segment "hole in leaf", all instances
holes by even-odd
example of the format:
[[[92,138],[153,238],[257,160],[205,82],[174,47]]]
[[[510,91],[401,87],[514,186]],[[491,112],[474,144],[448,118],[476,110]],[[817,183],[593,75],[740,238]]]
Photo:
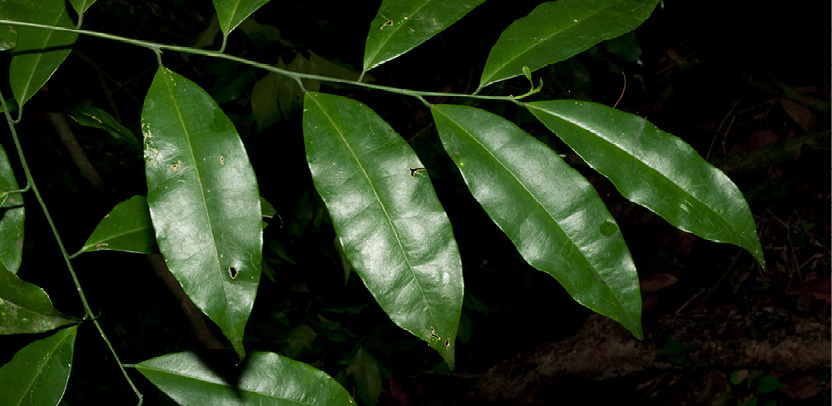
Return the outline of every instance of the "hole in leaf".
[[[234,279],[236,278],[238,274],[238,270],[234,267],[233,266],[229,268],[229,274],[232,279]]]

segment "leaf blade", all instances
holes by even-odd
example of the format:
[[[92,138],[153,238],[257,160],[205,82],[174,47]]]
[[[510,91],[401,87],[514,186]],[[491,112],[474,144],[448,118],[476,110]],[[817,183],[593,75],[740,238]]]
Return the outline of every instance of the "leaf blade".
[[[39,405],[58,404],[64,395],[71,370],[74,342],[78,326],[73,326],[57,332],[48,337],[34,342],[19,350],[10,362],[0,367],[0,404],[7,405]]]
[[[226,37],[241,23],[253,13],[271,0],[213,0],[219,23],[224,35]]]
[[[203,406],[209,404],[238,405],[349,405],[354,404],[347,391],[328,375],[310,366],[273,353],[259,352],[252,352],[242,371],[234,371],[241,374],[233,386],[193,352],[183,352],[154,358],[137,364],[135,368],[156,386],[181,405]]]
[[[484,2],[484,0],[383,0],[378,13],[371,23],[365,47],[364,66],[364,72],[405,53],[431,38],[457,21],[469,12]]]
[[[97,0],[70,0],[70,3],[75,11],[79,14],[83,13],[91,7]]]
[[[402,138],[368,107],[344,97],[308,92],[304,104],[304,140],[309,164],[315,186],[328,208],[345,254],[376,300],[396,324],[424,340],[441,354],[450,367],[454,366],[453,355],[463,292],[461,262],[450,224],[424,171],[418,158]]]
[[[75,322],[77,321],[64,315],[54,308],[51,301],[45,291],[36,285],[23,281],[14,274],[4,269],[0,269],[0,317],[0,334],[4,335],[15,334],[28,334],[46,332]]]
[[[79,35],[75,33],[20,27],[18,31],[18,39],[9,69],[9,76],[12,90],[20,108],[43,86],[70,53],[70,48]],[[43,0],[26,20],[28,22],[72,28],[74,25],[62,0]]]
[[[577,302],[622,324],[638,338],[642,337],[640,318],[641,304],[639,285],[634,263],[620,233],[607,237],[602,232],[605,223],[616,224],[591,185],[579,174],[542,143],[499,116],[471,107],[447,105],[432,105],[432,111],[443,146],[457,166],[474,197],[513,243],[526,261],[535,268],[553,276]]]
[[[601,174],[610,179],[624,197],[653,211],[676,227],[712,241],[730,243],[746,249],[765,269],[765,264],[753,217],[741,192],[726,175],[708,163],[689,145],[680,139],[662,131],[643,118],[594,103],[563,100],[535,102],[525,105],[536,117]]]
[[[137,195],[116,205],[97,226],[78,253],[106,250],[122,251],[136,253],[153,254],[158,252],[147,200],[144,196]]]
[[[479,88],[481,89],[490,84],[521,75],[523,66],[527,66],[533,71],[550,64],[564,60],[585,50],[602,41],[613,38],[633,30],[649,17],[659,0],[560,0],[542,4],[534,9],[529,15],[514,22],[503,32],[489,54],[481,78]]]
[[[22,250],[24,238],[25,207],[22,193],[8,195],[0,206],[0,243],[0,264],[8,270],[16,274],[22,262]],[[20,189],[18,185],[4,148],[0,145],[0,192],[6,192]]]
[[[244,354],[242,339],[246,322],[252,308],[261,272],[262,238],[260,203],[256,179],[243,145],[232,123],[208,94],[193,82],[165,68],[160,68],[148,92],[142,114],[142,128],[145,138],[145,169],[148,187],[147,199],[158,245],[171,271],[197,306],[218,325],[242,358]]]

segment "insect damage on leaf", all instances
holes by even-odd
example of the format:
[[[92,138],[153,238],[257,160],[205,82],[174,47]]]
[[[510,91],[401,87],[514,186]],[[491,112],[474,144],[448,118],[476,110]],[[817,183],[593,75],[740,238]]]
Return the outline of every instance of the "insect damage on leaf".
[[[229,268],[229,274],[231,278],[232,279],[236,279],[239,273],[237,269],[233,266]]]

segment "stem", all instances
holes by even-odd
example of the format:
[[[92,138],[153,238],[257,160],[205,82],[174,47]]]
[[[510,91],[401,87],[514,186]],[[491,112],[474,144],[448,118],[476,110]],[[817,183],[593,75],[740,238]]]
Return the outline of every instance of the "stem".
[[[129,385],[136,394],[139,399],[138,405],[141,405],[143,401],[142,395],[138,390],[128,375],[116,353],[114,348],[102,328],[91,309],[83,291],[78,278],[73,268],[68,254],[59,235],[56,227],[37,187],[28,166],[11,117],[2,92],[0,92],[0,103],[2,105],[19,158],[27,180],[27,187],[30,187],[39,203],[54,235],[58,244],[74,283],[84,308],[86,317],[92,321],[107,345]]]
[[[262,69],[296,79],[309,79],[350,85],[412,96],[420,96],[459,97],[481,99],[510,101],[520,99],[528,95],[516,96],[485,96],[476,94],[480,89],[473,94],[466,94],[447,92],[429,92],[378,85],[351,80],[290,71],[266,64],[218,52],[181,46],[169,45],[134,39],[106,33],[48,25],[0,19],[0,25],[16,26],[76,33],[125,43],[158,51],[163,50],[169,50],[183,53],[213,57],[232,61]]]

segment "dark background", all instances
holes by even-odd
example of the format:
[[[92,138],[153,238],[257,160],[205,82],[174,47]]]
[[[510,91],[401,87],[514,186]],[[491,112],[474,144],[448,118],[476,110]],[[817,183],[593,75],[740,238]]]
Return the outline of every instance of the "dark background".
[[[250,113],[251,89],[264,72],[207,58],[164,52],[164,64],[208,90],[235,122],[254,165],[262,195],[274,205],[282,219],[272,219],[265,233],[264,274],[246,334],[246,349],[273,351],[309,363],[337,378],[357,397],[355,382],[345,373],[359,345],[379,362],[384,383],[380,404],[548,404],[580,402],[658,404],[735,404],[755,396],[761,404],[829,404],[829,353],[808,365],[763,354],[741,358],[742,348],[763,343],[829,344],[829,117],[830,80],[829,5],[816,2],[665,2],[630,38],[635,42],[606,44],[535,73],[546,83],[538,99],[576,98],[614,105],[622,92],[624,72],[628,84],[617,108],[640,115],[691,144],[708,161],[725,170],[747,197],[757,224],[769,269],[763,272],[741,248],[706,241],[673,228],[657,216],[622,199],[608,181],[593,172],[531,116],[508,103],[475,103],[511,120],[558,151],[594,184],[621,227],[642,279],[645,341],[638,343],[613,322],[592,333],[590,312],[574,302],[552,277],[530,268],[471,197],[440,145],[428,111],[412,98],[354,87],[324,85],[323,91],[349,96],[370,106],[409,141],[429,169],[436,191],[451,220],[463,260],[466,289],[456,371],[445,373],[438,354],[391,323],[353,273],[346,283],[330,223],[313,188],[304,157],[299,109],[260,133]],[[68,112],[82,101],[111,112],[140,139],[139,118],[142,102],[156,68],[155,54],[146,49],[81,35],[70,57],[28,105],[19,131],[30,166],[70,253],[82,245],[100,219],[118,202],[146,192],[141,156],[100,131],[72,124],[73,131],[104,182],[104,189],[96,189],[77,170],[44,112]],[[202,348],[175,298],[141,255],[102,252],[83,255],[73,261],[90,302],[124,363],[135,363],[168,353]],[[310,1],[270,2],[253,16],[280,31],[281,40],[256,39],[238,29],[230,37],[226,52],[268,64],[313,52],[359,72],[368,25],[378,9],[378,2]],[[489,0],[452,27],[411,52],[370,72],[376,83],[428,91],[473,92],[489,50],[503,29],[542,2]],[[138,2],[100,0],[85,14],[85,29],[170,44],[191,45],[212,20],[212,2],[179,0]],[[73,370],[64,404],[130,404],[135,400],[94,327],[86,324],[78,332]],[[60,311],[77,316],[84,314],[53,237],[33,197],[29,196],[22,278],[45,288]],[[577,335],[611,336],[651,356],[645,361],[616,357],[616,349],[586,346],[587,360],[598,354],[625,372],[576,374],[568,372],[548,373],[534,358]],[[790,388],[763,394],[753,385],[729,383],[732,373],[745,370],[753,376],[773,375]],[[525,94],[529,83],[521,77],[490,86],[485,94]],[[135,371],[130,371],[150,405],[171,402]],[[33,337],[2,337],[1,364]],[[478,390],[484,382],[515,387],[498,394]],[[534,376],[536,380],[516,396],[517,376]],[[427,99],[431,102],[472,104],[472,99]],[[18,166],[6,130],[0,140]],[[708,349],[717,344],[733,350],[714,353]]]

